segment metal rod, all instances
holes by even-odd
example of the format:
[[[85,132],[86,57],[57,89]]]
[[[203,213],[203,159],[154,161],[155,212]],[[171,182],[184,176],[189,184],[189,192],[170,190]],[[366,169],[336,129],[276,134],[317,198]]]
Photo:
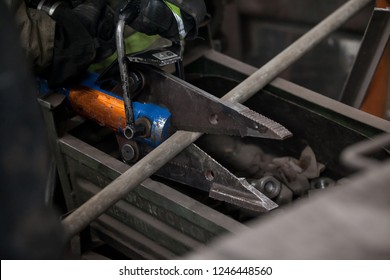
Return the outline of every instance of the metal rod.
[[[241,103],[249,98],[273,80],[283,71],[309,51],[327,36],[345,23],[350,18],[370,2],[374,2],[371,0],[350,0],[306,33],[274,58],[245,80],[227,94],[221,99],[229,100]]]
[[[82,205],[66,218],[64,219],[62,223],[68,238],[70,238],[82,230],[90,223],[146,179],[202,135],[201,133],[178,131],[177,132],[115,180]],[[233,102],[244,102],[274,79],[284,70],[323,39],[340,26],[372,0],[351,0],[345,4],[308,32],[273,59],[249,77],[223,97],[221,99]]]
[[[184,47],[185,49],[185,43],[184,39],[181,39],[179,44],[180,54],[180,60],[178,60],[175,64],[176,72],[176,76],[183,80],[185,80],[185,75],[183,61]]]
[[[390,10],[384,9],[376,9],[375,8],[368,25],[353,66],[345,85],[342,93],[341,102],[356,108],[360,108],[368,92],[369,87],[377,69],[380,61],[389,42],[390,30]],[[384,109],[384,104],[377,104],[378,107],[383,106]]]
[[[124,31],[125,25],[125,18],[120,18],[117,24],[116,33],[116,37],[117,57],[123,93],[124,106],[126,118],[126,127],[124,130],[124,136],[128,139],[132,139],[134,135],[135,131],[133,109],[130,92],[130,88],[128,71],[127,66],[125,59]]]

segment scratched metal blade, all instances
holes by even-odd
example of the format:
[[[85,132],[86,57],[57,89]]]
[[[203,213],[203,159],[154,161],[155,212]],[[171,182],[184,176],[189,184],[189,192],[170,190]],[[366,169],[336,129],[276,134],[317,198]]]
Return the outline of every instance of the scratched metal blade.
[[[241,136],[247,136],[267,138],[274,139],[285,139],[291,137],[292,133],[286,128],[280,124],[258,113],[239,103],[234,103],[223,101],[225,105],[235,110],[235,111],[246,119],[242,119],[247,125],[241,127]],[[259,134],[262,133],[262,135]]]
[[[238,178],[193,143],[185,150],[159,170],[156,175],[205,191],[209,192],[210,197],[223,201],[257,212],[267,212],[279,206],[252,186],[244,179]]]
[[[135,64],[129,68],[141,72],[145,80],[145,85],[142,93],[138,97],[140,102],[148,102],[161,105],[168,108],[172,115],[171,123],[174,129],[216,134],[247,136],[276,139],[284,139],[292,136],[290,131],[280,124],[251,110],[242,104],[224,101],[186,82],[158,69],[143,65]]]
[[[244,190],[240,190],[239,195],[236,189],[225,186],[217,183],[213,184],[212,188],[210,190],[209,196],[212,198],[230,203],[253,211],[258,212],[267,212],[272,210],[278,207],[278,205],[250,184],[247,182],[245,178],[237,178],[241,183],[241,185]]]

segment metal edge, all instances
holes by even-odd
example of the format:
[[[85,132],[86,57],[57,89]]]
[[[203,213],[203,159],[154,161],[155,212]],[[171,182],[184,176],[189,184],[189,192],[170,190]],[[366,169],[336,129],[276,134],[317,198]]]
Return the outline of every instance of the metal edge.
[[[322,107],[326,109],[349,118],[352,118],[360,122],[364,123],[384,132],[390,132],[390,122],[362,111],[320,94],[281,78],[277,78],[269,84],[271,86],[288,92],[294,96]],[[203,56],[208,59],[212,60],[227,67],[231,68],[245,75],[251,75],[258,69],[235,59],[213,50],[210,50],[205,52]]]

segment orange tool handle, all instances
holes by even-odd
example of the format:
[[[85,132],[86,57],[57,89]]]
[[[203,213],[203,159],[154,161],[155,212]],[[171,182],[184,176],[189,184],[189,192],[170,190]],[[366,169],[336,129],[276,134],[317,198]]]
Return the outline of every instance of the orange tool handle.
[[[69,101],[75,112],[86,118],[91,119],[103,126],[108,127],[117,132],[124,129],[126,125],[126,120],[123,100],[114,97],[99,91],[82,86],[70,89],[69,97]]]

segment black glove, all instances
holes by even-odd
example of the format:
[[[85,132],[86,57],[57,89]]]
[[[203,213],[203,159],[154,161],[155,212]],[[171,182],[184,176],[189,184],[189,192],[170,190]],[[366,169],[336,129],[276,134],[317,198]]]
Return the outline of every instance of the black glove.
[[[170,2],[179,7],[181,11],[185,27],[188,33],[186,39],[195,39],[197,36],[200,23],[205,19],[207,12],[205,2],[202,0],[167,0],[165,1]]]
[[[173,12],[163,0],[124,0],[119,11],[119,17],[125,18],[126,23],[138,31],[149,35],[153,35],[157,34],[172,41],[177,42],[180,40],[181,35],[179,31],[178,21],[177,21]],[[185,1],[167,1],[180,8],[181,16],[179,16],[183,22],[185,33],[185,37],[188,39],[194,39],[197,35],[198,24],[205,17],[206,9],[203,0],[187,0]]]
[[[105,0],[86,0],[85,2],[73,8],[73,12],[97,43],[95,62],[100,61],[105,58],[112,54],[115,50],[115,15],[113,11],[107,6]]]
[[[77,6],[72,9],[66,2],[50,2],[44,0],[36,8],[46,11],[56,22],[55,40],[54,44],[53,61],[51,66],[46,73],[43,73],[43,77],[47,79],[50,86],[55,87],[71,81],[80,78],[90,65],[107,57],[115,51],[115,16],[105,3],[105,0],[88,0]]]

